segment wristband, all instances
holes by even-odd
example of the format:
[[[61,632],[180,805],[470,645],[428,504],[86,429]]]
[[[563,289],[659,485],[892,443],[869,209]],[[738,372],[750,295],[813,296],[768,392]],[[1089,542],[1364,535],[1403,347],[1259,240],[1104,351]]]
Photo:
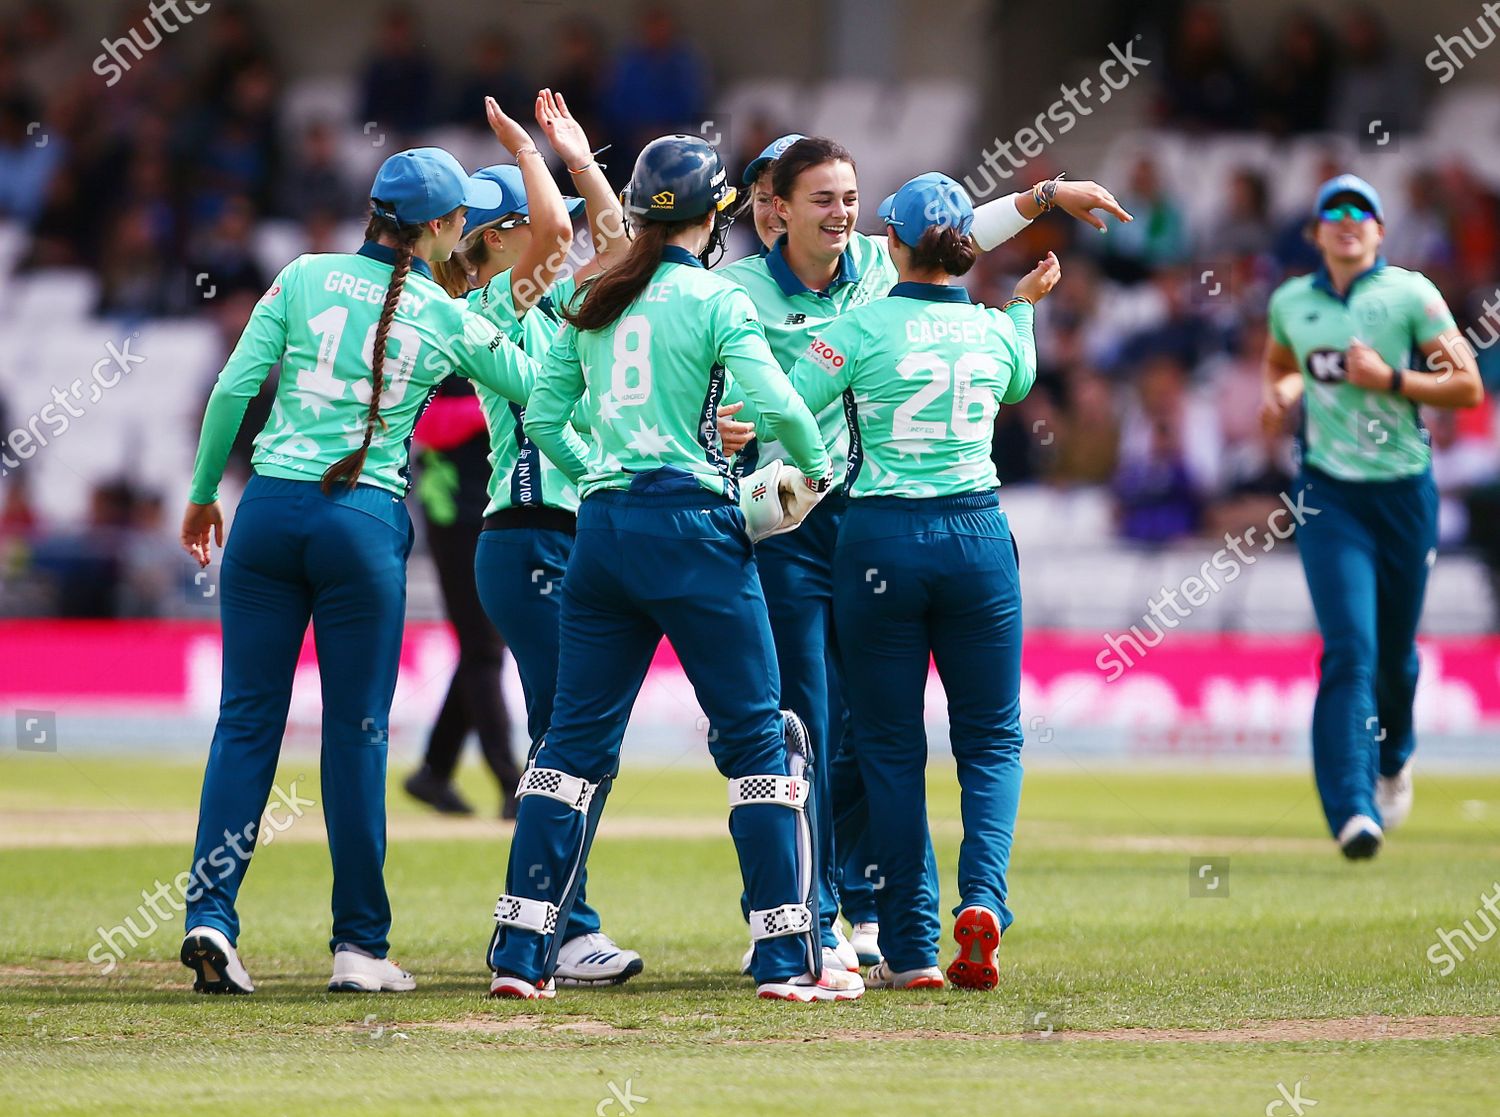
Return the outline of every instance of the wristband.
[[[1022,304],[1034,307],[1034,301],[1024,296],[1016,295],[1002,305],[1001,310],[1002,312],[1013,306]]]
[[[1392,394],[1401,395],[1404,376],[1404,369],[1392,366],[1392,380],[1389,390]]]
[[[513,155],[518,161],[521,156],[529,154],[534,155],[540,155],[539,150],[534,146],[528,146],[517,150]]]
[[[1055,208],[1055,196],[1058,190],[1063,173],[1056,177],[1037,184],[1033,187],[1032,198],[1044,214]]]
[[[822,493],[829,490],[833,481],[834,473],[832,469],[817,479],[804,475],[803,479],[808,488],[814,493]]]
[[[598,166],[597,161],[592,159],[582,166],[577,168],[568,167],[569,173],[575,175],[583,173],[590,169]]]

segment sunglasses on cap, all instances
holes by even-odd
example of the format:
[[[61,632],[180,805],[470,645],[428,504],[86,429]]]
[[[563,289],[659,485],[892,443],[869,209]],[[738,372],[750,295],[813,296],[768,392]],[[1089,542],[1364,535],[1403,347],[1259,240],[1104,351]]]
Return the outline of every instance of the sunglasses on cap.
[[[1341,205],[1333,206],[1323,209],[1320,213],[1320,217],[1323,222],[1336,223],[1348,218],[1360,222],[1373,219],[1374,215],[1372,211],[1356,203],[1348,202]]]

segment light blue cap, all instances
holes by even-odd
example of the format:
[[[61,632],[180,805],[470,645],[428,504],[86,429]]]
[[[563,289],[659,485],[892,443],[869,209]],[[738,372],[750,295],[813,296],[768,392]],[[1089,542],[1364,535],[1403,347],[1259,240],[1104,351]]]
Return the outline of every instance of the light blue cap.
[[[471,208],[467,211],[464,233],[466,235],[481,226],[490,224],[509,214],[529,216],[528,202],[521,169],[513,164],[498,164],[483,168],[475,173],[474,178],[481,181],[497,184],[503,196],[497,205],[485,208]],[[564,202],[570,215],[574,214],[585,204],[582,198],[564,196]]]
[[[1343,174],[1323,182],[1318,191],[1315,214],[1320,214],[1334,198],[1342,194],[1353,194],[1363,199],[1377,220],[1384,221],[1383,210],[1379,196],[1374,187],[1361,177],[1351,174]]]
[[[781,156],[793,144],[806,137],[802,134],[792,133],[780,137],[764,148],[760,154],[747,165],[742,180],[743,186],[752,186],[766,167]]]
[[[487,208],[500,203],[501,195],[498,185],[469,176],[457,159],[446,150],[434,146],[403,151],[389,157],[382,163],[370,191],[376,214],[404,225],[417,224],[444,216],[460,206]]]
[[[929,172],[911,179],[881,203],[877,213],[884,223],[895,228],[898,238],[909,246],[915,246],[929,227],[955,227],[961,235],[968,235],[971,229],[974,215],[973,206],[968,194],[958,182],[941,172]]]

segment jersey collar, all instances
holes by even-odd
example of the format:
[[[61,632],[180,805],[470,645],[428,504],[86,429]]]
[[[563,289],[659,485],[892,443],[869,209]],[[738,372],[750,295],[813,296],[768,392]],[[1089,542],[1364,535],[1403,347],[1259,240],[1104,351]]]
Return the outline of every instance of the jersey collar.
[[[396,254],[394,249],[374,241],[365,241],[357,253],[393,267],[396,260]],[[434,277],[428,261],[413,255],[411,263],[411,269],[420,273],[430,280]]]
[[[889,297],[902,297],[939,302],[971,303],[971,299],[967,290],[962,286],[950,284],[938,284],[907,281],[895,284],[889,293]]]
[[[860,281],[860,272],[854,261],[851,248],[847,248],[841,255],[838,269],[826,291],[813,292],[795,274],[785,260],[783,250],[788,238],[787,234],[783,234],[766,254],[766,267],[784,294],[789,297],[804,293],[812,293],[821,298],[830,298],[833,292],[841,286]]]
[[[664,246],[662,256],[663,262],[677,263],[700,268],[704,267],[702,261],[680,245],[669,244]]]
[[[1354,277],[1344,295],[1340,296],[1333,287],[1330,274],[1325,263],[1319,266],[1312,279],[1312,286],[1345,304],[1360,282],[1378,273],[1388,265],[1384,255],[1379,255],[1370,268]]]

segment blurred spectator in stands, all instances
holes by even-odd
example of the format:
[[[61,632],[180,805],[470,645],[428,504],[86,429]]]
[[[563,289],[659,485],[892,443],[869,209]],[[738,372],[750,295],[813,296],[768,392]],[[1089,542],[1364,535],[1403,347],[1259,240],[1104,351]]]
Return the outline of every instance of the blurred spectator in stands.
[[[28,225],[37,219],[43,208],[49,184],[66,156],[67,145],[63,137],[51,135],[36,103],[20,93],[16,84],[5,79],[5,71],[14,74],[13,64],[0,53],[0,87],[9,84],[17,91],[0,95],[0,219],[10,218]]]
[[[616,143],[612,121],[608,108],[608,83],[611,63],[603,35],[596,24],[586,16],[570,16],[560,23],[547,86],[562,93],[570,111],[598,149]],[[635,154],[616,150],[603,157],[611,181],[620,186],[629,178]]]
[[[354,187],[345,174],[339,155],[336,132],[326,120],[311,122],[301,136],[299,146],[282,175],[278,196],[277,211],[288,217],[301,220],[319,212],[346,217],[361,216],[367,205],[362,189]]]
[[[1455,249],[1456,281],[1466,288],[1492,284],[1500,254],[1500,210],[1495,196],[1462,161],[1452,160],[1440,171],[1449,234]]]
[[[132,520],[135,492],[129,482],[120,478],[97,482],[91,491],[88,521],[84,527],[37,537],[31,553],[32,569],[48,589],[48,614],[66,618],[105,618],[118,616],[122,571],[122,551]]]
[[[1120,347],[1118,361],[1126,370],[1145,362],[1165,356],[1187,371],[1194,371],[1208,358],[1225,350],[1228,346],[1233,318],[1233,278],[1208,269],[1170,267],[1159,270],[1152,278],[1151,284],[1162,296],[1166,314],[1160,321],[1126,337]]]
[[[1407,184],[1408,209],[1400,221],[1388,226],[1382,248],[1390,263],[1430,275],[1443,273],[1451,267],[1455,254],[1441,201],[1438,176],[1428,167],[1420,166],[1415,168]]]
[[[1247,167],[1235,169],[1229,180],[1225,214],[1215,225],[1210,241],[1202,246],[1200,254],[1205,257],[1219,256],[1254,257],[1269,253],[1274,233],[1270,218],[1267,188],[1264,177],[1257,171]]]
[[[149,206],[137,204],[127,207],[114,218],[106,231],[99,271],[101,284],[98,313],[103,316],[137,319],[167,314],[180,301],[172,286],[178,273],[169,257],[161,251],[156,241],[152,210]]]
[[[254,251],[255,209],[246,197],[227,201],[216,221],[196,237],[187,255],[185,268],[186,280],[183,309],[190,313],[197,312],[208,301],[242,291],[258,299],[270,285],[270,279],[261,268]]]
[[[1284,223],[1279,226],[1272,247],[1273,259],[1283,275],[1299,275],[1314,272],[1321,264],[1321,258],[1309,235],[1311,212],[1299,207],[1287,216]],[[1323,182],[1348,170],[1335,153],[1328,151],[1319,158],[1313,174],[1307,181],[1314,184]]]
[[[14,49],[24,87],[31,96],[44,99],[51,93],[60,77],[75,69],[80,59],[81,52],[70,46],[66,18],[59,5],[48,0],[31,0],[22,10],[14,24]]]
[[[1157,162],[1151,155],[1141,155],[1134,164],[1119,202],[1136,218],[1128,224],[1111,221],[1100,259],[1105,274],[1120,283],[1135,283],[1147,277],[1158,267],[1179,262],[1188,256],[1187,230],[1181,209],[1162,182]]]
[[[193,218],[212,221],[227,198],[244,195],[252,199],[259,210],[270,209],[279,175],[279,140],[276,98],[279,90],[269,64],[256,61],[245,68],[233,79],[227,108],[223,114],[201,113],[192,141],[192,153],[188,161],[194,173],[192,202]]]
[[[235,84],[245,71],[270,66],[272,55],[258,26],[252,6],[241,2],[213,4],[213,17],[200,33],[210,41],[205,52],[207,60],[200,73],[200,95],[202,103],[215,111],[231,111]]]
[[[697,134],[702,124],[708,96],[706,71],[695,47],[682,34],[670,9],[653,3],[640,10],[638,40],[622,52],[615,67],[607,106],[619,138],[630,150],[630,157],[650,140],[665,133],[682,131]]]
[[[1364,141],[1384,130],[1394,135],[1415,131],[1421,124],[1422,86],[1418,68],[1398,52],[1382,17],[1372,6],[1361,4],[1349,7],[1341,23],[1342,57],[1333,92],[1332,127],[1341,133]]]
[[[1336,59],[1331,34],[1321,19],[1305,8],[1289,12],[1280,23],[1262,79],[1261,128],[1277,137],[1298,135],[1321,131],[1327,126]]]
[[[375,52],[363,71],[359,125],[373,121],[377,128],[394,135],[391,141],[393,151],[405,146],[405,140],[429,126],[434,120],[432,97],[436,75],[433,64],[420,44],[416,18],[412,10],[404,5],[392,5],[382,15],[377,35]]]
[[[1109,484],[1118,467],[1120,431],[1113,390],[1108,380],[1092,369],[1083,366],[1065,378],[1066,393],[1065,406],[1059,411],[1056,433],[1057,447],[1048,474],[1048,481],[1067,487]]]
[[[1253,123],[1255,101],[1253,80],[1239,60],[1230,41],[1223,18],[1224,5],[1210,0],[1198,0],[1188,5],[1181,16],[1161,74],[1162,98],[1160,114],[1166,124],[1198,130],[1241,130]]]
[[[1241,532],[1251,524],[1264,524],[1271,511],[1280,503],[1279,494],[1288,491],[1293,479],[1293,438],[1280,431],[1266,433],[1257,417],[1264,392],[1263,358],[1266,341],[1266,320],[1258,315],[1240,328],[1236,351],[1210,363],[1206,378],[1216,411],[1215,418],[1222,440],[1219,486],[1223,493],[1207,511],[1205,527],[1212,536]]]
[[[1145,543],[1163,543],[1195,533],[1201,524],[1204,506],[1216,484],[1221,442],[1213,405],[1189,392],[1187,370],[1173,358],[1164,355],[1151,361],[1141,372],[1121,430],[1119,464],[1114,481],[1119,531],[1124,538]]]
[[[1460,428],[1459,412],[1446,409],[1423,409],[1422,416],[1431,437],[1433,477],[1439,492],[1438,536],[1440,546],[1447,548],[1459,546],[1468,540],[1470,532],[1470,511],[1466,501],[1470,491],[1494,484],[1500,477],[1500,447],[1493,437],[1465,436]]]
[[[514,43],[507,35],[497,30],[488,30],[477,37],[467,66],[460,77],[444,118],[446,122],[488,133],[484,104],[485,96],[493,96],[506,114],[519,121],[530,121],[534,118],[537,89],[514,63]]]

